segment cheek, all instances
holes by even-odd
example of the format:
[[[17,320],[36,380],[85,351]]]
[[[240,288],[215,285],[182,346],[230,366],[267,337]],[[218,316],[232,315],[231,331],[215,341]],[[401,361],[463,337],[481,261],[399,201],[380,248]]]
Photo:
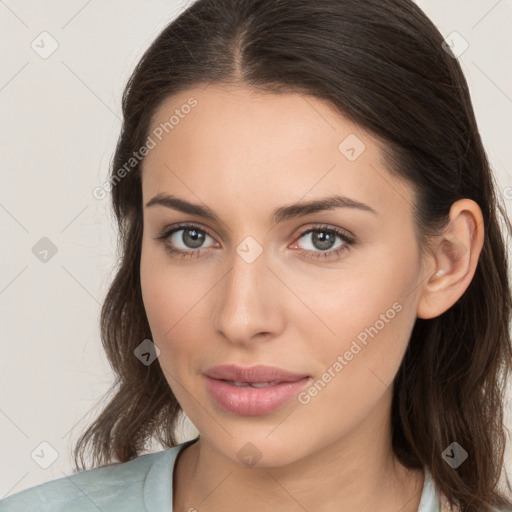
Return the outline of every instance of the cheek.
[[[205,292],[211,286],[190,269],[173,264],[168,261],[159,261],[162,256],[154,256],[143,248],[141,259],[140,273],[141,289],[144,306],[150,327],[154,342],[160,349],[164,360],[169,359],[167,354],[171,352],[177,357],[185,351],[200,351],[200,347],[195,347],[194,343],[205,338],[199,335],[201,326],[207,325],[209,315],[204,311]]]
[[[146,313],[155,343],[160,346],[168,333],[172,332],[173,325],[178,321],[186,303],[187,288],[183,286],[183,279],[177,271],[171,271],[170,265],[166,265],[158,249],[148,249],[143,243],[141,258],[140,272],[141,292]]]
[[[349,268],[340,270],[333,279],[321,279],[315,283],[302,281],[304,287],[299,291],[307,300],[308,305],[325,326],[317,322],[316,327],[326,333],[319,357],[326,369],[335,362],[338,355],[346,354],[347,364],[342,373],[358,379],[363,373],[366,377],[371,369],[389,383],[399,366],[409,340],[416,317],[415,301],[417,297],[413,292],[417,283],[417,275],[418,269],[413,251],[403,251],[400,255],[389,245],[376,252],[381,257],[366,261],[359,260],[357,264]],[[309,327],[304,327],[311,331],[312,323],[308,322]]]
[[[294,282],[294,291],[303,301],[317,318],[316,325],[319,334],[340,340],[354,339],[360,332],[363,342],[365,331],[375,325],[379,332],[390,331],[390,325],[400,323],[402,315],[399,310],[403,309],[412,296],[411,291],[414,287],[411,269],[411,276],[400,275],[394,268],[386,268],[382,265],[366,266],[364,272],[357,269],[341,270],[327,279],[325,275],[315,280],[296,277],[290,282]],[[302,315],[295,319],[299,324],[307,320],[307,326],[313,326],[313,315],[303,315],[305,308],[298,308]]]
[[[336,331],[336,335],[325,337],[325,343],[312,353],[311,359],[317,363],[315,381],[301,398],[311,417],[322,417],[326,425],[337,424],[343,431],[348,431],[364,419],[379,403],[384,395],[391,392],[391,386],[404,355],[415,319],[414,305],[409,302],[401,301],[390,302],[386,297],[374,296],[360,307],[354,307],[350,301],[344,302],[346,309],[333,316],[331,326]]]

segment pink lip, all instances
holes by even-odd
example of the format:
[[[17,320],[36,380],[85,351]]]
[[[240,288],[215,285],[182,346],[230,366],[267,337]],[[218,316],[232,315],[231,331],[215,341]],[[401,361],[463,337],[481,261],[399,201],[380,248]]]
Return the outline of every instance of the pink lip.
[[[211,396],[220,407],[229,412],[242,415],[253,416],[268,413],[283,405],[300,392],[311,379],[308,375],[292,373],[278,368],[259,365],[247,368],[238,367],[234,365],[223,365],[212,368],[205,372],[206,387]],[[235,381],[248,383],[279,382],[273,385],[256,388],[250,386],[244,387],[238,387],[226,381]]]

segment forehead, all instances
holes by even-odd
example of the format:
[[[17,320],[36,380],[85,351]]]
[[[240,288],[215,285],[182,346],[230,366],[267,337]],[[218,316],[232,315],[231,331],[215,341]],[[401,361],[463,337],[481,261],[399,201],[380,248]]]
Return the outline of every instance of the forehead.
[[[244,87],[223,87],[209,86],[190,89],[167,98],[154,113],[149,133],[156,144],[142,162],[143,190],[144,202],[157,193],[174,191],[191,198],[191,189],[198,198],[208,198],[218,205],[225,206],[225,197],[236,198],[249,206],[257,199],[260,206],[307,199],[337,193],[371,204],[376,210],[386,210],[391,214],[402,214],[412,206],[413,192],[407,184],[391,175],[384,165],[381,144],[374,136],[342,116],[327,102],[311,96],[295,93],[277,94],[265,93]]]

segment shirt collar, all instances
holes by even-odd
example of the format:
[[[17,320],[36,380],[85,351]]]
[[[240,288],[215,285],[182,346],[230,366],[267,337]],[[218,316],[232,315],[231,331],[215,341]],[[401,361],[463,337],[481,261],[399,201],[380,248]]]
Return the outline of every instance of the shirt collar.
[[[200,437],[183,443],[163,451],[161,455],[152,465],[147,473],[143,487],[143,499],[146,510],[152,512],[172,512],[173,494],[173,475],[174,467],[178,454],[188,446],[196,442]]]
[[[424,467],[424,482],[423,486],[422,493],[419,505],[418,512],[440,512],[440,502],[438,493],[433,481],[432,476],[428,468]]]

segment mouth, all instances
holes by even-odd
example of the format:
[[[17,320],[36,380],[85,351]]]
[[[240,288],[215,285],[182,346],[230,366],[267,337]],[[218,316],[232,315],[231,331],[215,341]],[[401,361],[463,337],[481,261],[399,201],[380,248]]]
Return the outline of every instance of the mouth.
[[[293,381],[275,381],[253,382],[238,381],[226,379],[217,379],[206,376],[206,389],[213,402],[225,412],[243,416],[257,416],[271,413],[285,406],[295,397],[310,383],[311,379],[306,376]]]
[[[247,382],[235,381],[231,380],[219,379],[227,383],[236,387],[246,387],[261,388],[265,387],[274,386],[284,381],[280,381],[260,382]]]
[[[204,375],[211,378],[228,382],[240,387],[249,386],[261,387],[275,385],[280,383],[294,382],[310,376],[304,373],[298,373],[289,371],[278,367],[265,365],[257,365],[249,367],[245,367],[232,364],[226,364],[210,368],[204,372]]]

